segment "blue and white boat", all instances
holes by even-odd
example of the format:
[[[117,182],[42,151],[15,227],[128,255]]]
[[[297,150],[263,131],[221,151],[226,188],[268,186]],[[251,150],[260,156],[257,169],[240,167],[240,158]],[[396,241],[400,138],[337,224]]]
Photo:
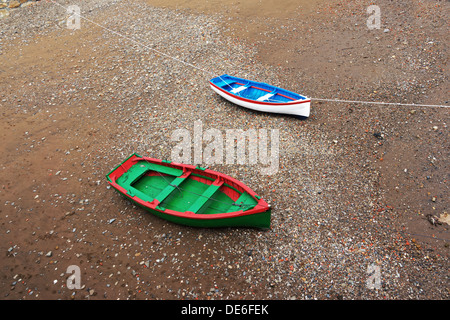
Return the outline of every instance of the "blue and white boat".
[[[210,80],[210,85],[213,90],[227,100],[243,107],[258,111],[265,112],[293,115],[303,117],[309,117],[310,113],[310,105],[311,99],[305,96],[283,89],[264,83],[243,79],[225,74],[217,77]]]

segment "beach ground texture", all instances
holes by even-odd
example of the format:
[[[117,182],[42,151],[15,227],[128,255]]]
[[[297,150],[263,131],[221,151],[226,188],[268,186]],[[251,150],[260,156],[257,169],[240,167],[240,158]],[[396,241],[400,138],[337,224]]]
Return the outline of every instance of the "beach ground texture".
[[[378,0],[380,28],[368,27],[370,1],[293,1],[253,0],[249,1],[65,0],[28,2],[13,8],[4,7],[0,20],[0,152],[0,297],[7,300],[68,299],[202,299],[302,299],[398,299],[445,300],[449,298],[449,234],[448,205],[449,155],[449,108],[325,101],[329,99],[449,106],[448,65],[448,1],[414,0]],[[209,167],[242,181],[272,205],[272,225],[270,231],[241,228],[201,229],[172,224],[144,212],[108,187],[105,175],[133,152],[151,157],[171,160],[176,142],[171,137],[178,128],[193,133],[196,120],[204,132],[213,128],[224,135],[229,129],[262,129],[279,134],[278,169],[271,175],[259,174],[265,163],[214,163]],[[303,120],[281,115],[258,113],[230,104],[209,89],[208,79],[225,73],[272,84],[312,97],[311,116]],[[68,27],[70,5],[80,7],[80,29]],[[73,289],[69,277],[79,268],[79,286]]]

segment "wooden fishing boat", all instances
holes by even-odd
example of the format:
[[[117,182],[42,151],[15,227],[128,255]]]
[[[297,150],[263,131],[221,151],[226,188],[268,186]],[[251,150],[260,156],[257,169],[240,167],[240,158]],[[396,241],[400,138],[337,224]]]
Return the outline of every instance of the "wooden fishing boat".
[[[176,223],[197,227],[245,227],[270,228],[271,208],[264,200],[248,187],[241,182],[224,174],[197,166],[182,164],[140,156],[134,153],[114,169],[106,176],[109,184],[120,193],[140,206],[157,216]]]
[[[210,85],[213,90],[220,95],[231,102],[250,109],[263,112],[286,114],[302,117],[309,117],[310,113],[310,104],[311,100],[305,96],[283,89],[264,83],[252,81],[224,74],[224,75],[216,77],[210,80]]]

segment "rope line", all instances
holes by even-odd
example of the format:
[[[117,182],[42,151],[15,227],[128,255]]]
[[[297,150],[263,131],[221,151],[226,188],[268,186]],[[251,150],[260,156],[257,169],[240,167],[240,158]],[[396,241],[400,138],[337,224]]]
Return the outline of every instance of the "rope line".
[[[203,69],[185,61],[175,57],[169,55],[163,52],[156,49],[152,48],[147,45],[144,44],[139,41],[132,38],[124,35],[118,32],[108,28],[94,21],[74,12],[73,14],[105,30],[125,39],[145,48],[171,59],[179,62],[188,66],[209,74],[214,75],[215,75],[213,72]],[[51,2],[67,10],[68,7],[66,7],[52,0],[48,0]]]
[[[331,99],[315,98],[311,98],[311,100],[320,101],[336,102],[349,103],[369,104],[388,105],[406,106],[425,107],[446,108],[450,107],[450,106],[444,105],[434,105],[420,104],[402,103],[386,102],[366,101],[349,100]]]

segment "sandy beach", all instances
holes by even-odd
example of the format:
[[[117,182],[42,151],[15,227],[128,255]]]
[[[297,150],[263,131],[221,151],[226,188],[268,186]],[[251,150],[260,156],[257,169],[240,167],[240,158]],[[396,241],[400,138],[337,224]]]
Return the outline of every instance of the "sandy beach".
[[[380,28],[368,27],[370,1],[276,1],[272,0],[172,1],[63,0],[29,2],[0,6],[0,107],[1,115],[0,190],[0,297],[4,300],[292,300],[449,300],[449,136],[448,1],[417,0],[377,1],[380,12]],[[209,167],[242,181],[272,205],[272,224],[270,230],[242,228],[201,229],[174,224],[158,218],[133,205],[110,188],[104,176],[133,152],[154,158],[172,160],[175,145],[173,133],[180,128],[194,133],[194,122],[224,134],[231,129],[263,129],[279,133],[279,147],[276,171],[269,175],[260,172],[268,163],[215,163]],[[301,120],[284,115],[255,112],[229,103],[210,90],[208,80],[223,73],[272,84],[311,97],[311,117]],[[69,28],[69,5],[80,7],[79,28]],[[80,270],[77,289],[70,286],[73,268]]]

